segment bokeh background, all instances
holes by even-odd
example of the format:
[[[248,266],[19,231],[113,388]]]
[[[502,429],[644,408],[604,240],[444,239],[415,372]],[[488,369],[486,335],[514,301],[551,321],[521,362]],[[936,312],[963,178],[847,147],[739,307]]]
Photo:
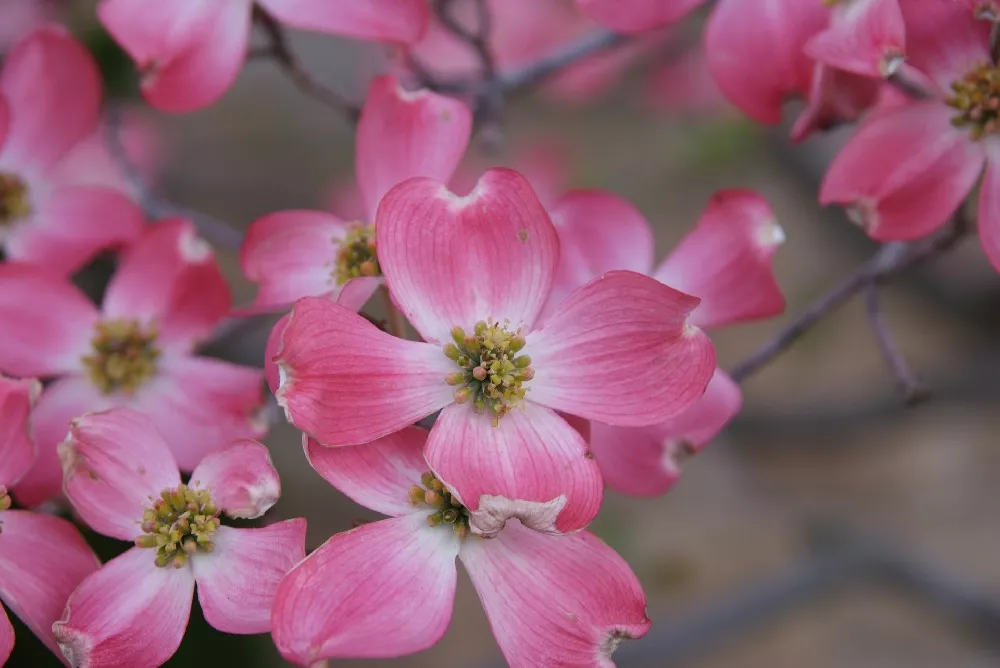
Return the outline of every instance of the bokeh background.
[[[1000,450],[997,446],[1000,390],[1000,283],[973,242],[929,266],[906,275],[882,289],[882,305],[894,337],[933,395],[928,403],[906,408],[878,349],[860,300],[853,300],[746,384],[743,414],[699,456],[686,462],[682,481],[664,498],[636,499],[610,493],[593,529],[630,562],[646,588],[653,628],[645,639],[627,644],[614,656],[620,668],[779,668],[783,667],[974,668],[1000,665]],[[753,187],[769,199],[788,238],[775,261],[790,306],[786,317],[717,333],[720,365],[731,369],[876,248],[840,211],[816,203],[817,183],[849,129],[790,146],[787,127],[758,127],[719,103],[691,107],[664,95],[652,102],[644,74],[658,59],[678,57],[670,48],[615,82],[609,93],[585,104],[560,102],[538,93],[517,94],[504,106],[501,127],[474,141],[469,164],[513,166],[542,146],[553,156],[567,187],[601,187],[621,194],[641,208],[656,231],[658,259],[694,224],[712,192],[723,187]],[[137,102],[127,113],[148,128],[154,144],[153,186],[165,199],[244,228],[258,216],[284,208],[331,208],[332,193],[352,180],[352,128],[330,109],[298,92],[271,61],[249,62],[233,91],[209,110],[178,117],[157,114]],[[308,517],[310,547],[372,515],[332,489],[306,465],[297,433],[276,410],[269,443],[285,492],[269,518]],[[334,666],[489,667],[504,665],[472,588],[462,574],[451,628],[439,645],[421,655],[389,661],[333,661]],[[292,44],[313,74],[358,101],[382,60],[378,49],[324,36],[294,34]],[[283,665],[268,637],[234,638],[208,630],[196,613],[188,638],[170,665]],[[93,2],[68,2],[60,10],[100,58],[116,103],[128,101],[133,85],[128,64],[93,23]],[[256,322],[212,346],[211,353],[259,366],[270,322]],[[58,665],[21,631],[12,666]],[[235,252],[219,249],[238,304],[250,302],[253,288],[241,278]],[[690,86],[705,84],[695,72]],[[104,543],[105,555],[120,548]]]

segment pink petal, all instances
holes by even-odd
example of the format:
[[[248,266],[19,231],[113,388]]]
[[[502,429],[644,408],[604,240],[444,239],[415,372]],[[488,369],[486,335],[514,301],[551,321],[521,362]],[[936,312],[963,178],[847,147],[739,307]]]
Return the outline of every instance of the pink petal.
[[[97,310],[82,292],[60,276],[41,268],[14,263],[0,264],[0,322],[5,323],[0,329],[0,370],[16,376],[51,376],[81,370],[81,356],[90,353],[90,342],[98,317]]]
[[[1000,271],[1000,152],[996,147],[991,146],[984,178],[980,187],[978,207],[978,225],[980,240],[984,250],[993,267]]]
[[[288,660],[303,665],[312,665],[327,658],[371,658],[396,657],[420,651],[434,645],[444,634],[450,622],[456,579],[454,560],[460,544],[449,527],[428,528],[423,515],[418,513],[362,525],[354,530],[335,535],[292,570],[278,586],[272,613],[273,638],[281,654]]]
[[[928,101],[876,117],[862,127],[834,160],[821,186],[820,201],[824,204],[836,203],[853,208],[853,213],[873,238],[880,240],[903,240],[924,236],[944,223],[972,189],[982,169],[984,158],[982,145],[971,140],[967,132],[950,125],[953,110],[937,101]]]
[[[276,360],[283,374],[277,398],[291,422],[324,445],[336,446],[365,443],[399,430],[453,402],[453,390],[446,382],[446,376],[457,368],[438,346],[407,341],[388,335],[357,314],[321,298],[305,298],[297,302],[283,336],[283,342]]]
[[[376,210],[383,196],[396,185],[412,177],[426,177],[442,183],[447,183],[461,161],[471,136],[472,114],[464,102],[427,91],[406,92],[392,76],[382,76],[373,80],[358,124],[356,170],[360,189],[364,198],[370,220],[374,219]]]
[[[347,230],[345,223],[331,214],[315,211],[284,211],[268,215],[255,221],[249,227],[240,252],[240,260],[244,275],[260,287],[253,305],[261,309],[288,305],[301,297],[340,292],[335,277],[337,249]]]
[[[805,46],[805,54],[828,65],[860,75],[876,78],[888,77],[901,64],[905,51],[905,28],[899,0],[855,0],[848,3],[842,3],[834,8],[830,27],[812,37]]]
[[[646,88],[645,101],[655,109],[692,118],[716,117],[730,111],[727,101],[713,80],[709,71],[707,57],[702,47],[694,47],[675,59],[659,65],[649,76]]]
[[[528,384],[530,400],[554,409],[613,424],[625,426],[643,426],[660,422],[684,410],[702,395],[715,369],[715,354],[710,339],[688,321],[699,300],[634,272],[612,271],[573,292],[545,322],[543,329],[529,335],[524,352],[530,355],[536,375]]]
[[[140,548],[133,548],[104,565],[100,570],[86,578],[69,599],[62,619],[54,624],[53,631],[63,654],[72,666],[159,666],[172,656],[180,644],[189,619],[195,582],[190,569],[159,568],[154,563],[152,551]]]
[[[220,527],[212,539],[216,547],[212,553],[195,555],[192,564],[197,584],[198,596],[207,621],[215,628],[226,633],[243,634],[265,633],[271,630],[271,609],[279,582],[305,555],[306,519],[298,518],[255,529],[237,529],[229,527]]]
[[[190,471],[208,454],[238,439],[259,439],[267,433],[267,425],[261,414],[263,403],[263,375],[260,369],[235,364],[207,357],[177,356],[162,362],[159,376],[135,398],[135,407],[149,415],[169,446],[181,470]]]
[[[149,227],[143,236],[123,258],[121,265],[109,284],[103,302],[104,317],[111,319],[135,319],[156,324],[159,344],[171,348],[190,350],[195,343],[208,337],[230,309],[231,297],[227,282],[217,264],[211,246],[199,237],[192,223],[181,219],[171,219]]]
[[[255,441],[241,440],[226,446],[206,456],[194,470],[190,478],[193,484],[200,488],[210,490],[214,502],[230,517],[253,519],[261,516],[276,503],[280,496],[280,480],[265,446]]]
[[[577,7],[588,17],[618,32],[627,33],[637,32],[657,28],[676,21],[692,10],[705,2],[705,0],[577,0]]]
[[[591,421],[589,443],[596,457],[606,484],[617,491],[642,496],[655,496],[667,492],[680,477],[682,460],[699,451],[723,429],[739,412],[742,400],[740,389],[723,371],[717,370],[703,397],[681,414],[659,425],[637,428],[615,427]]]
[[[18,618],[55,653],[59,654],[52,632],[52,624],[59,619],[69,596],[82,580],[100,567],[99,562],[77,529],[69,521],[48,515],[8,509],[0,514],[0,597]],[[0,662],[3,662],[3,651],[0,647]]]
[[[13,649],[15,640],[13,628],[2,606],[0,606],[0,665],[5,665]]]
[[[414,485],[420,483],[421,475],[430,469],[423,456],[423,450],[428,431],[415,427],[408,427],[362,446],[337,448],[324,447],[312,439],[304,438],[305,453],[310,464],[327,482],[359,504],[386,515],[397,516],[413,512],[413,507],[409,501],[408,490]]]
[[[599,668],[613,668],[611,654],[623,640],[643,637],[651,626],[646,614],[646,598],[637,579],[623,559],[593,534],[582,532],[565,536],[545,536],[512,522],[495,540],[468,540],[462,545],[460,557],[479,595],[499,646],[511,668],[536,668],[541,665]]]
[[[830,11],[820,2],[796,0],[719,0],[706,26],[705,45],[709,69],[718,86],[731,103],[758,122],[774,124],[780,121],[783,103],[786,97],[806,92],[812,79],[813,61],[804,55],[803,47],[807,40],[827,25]]]
[[[499,427],[493,427],[489,415],[476,415],[468,406],[452,405],[442,411],[429,436],[425,454],[428,463],[435,474],[470,510],[470,527],[474,533],[490,537],[499,533],[508,519],[517,518],[533,529],[549,533],[565,533],[583,528],[597,515],[602,499],[602,483],[598,467],[581,436],[561,418],[548,409],[527,402],[499,420]]]
[[[829,130],[843,124],[856,121],[879,102],[881,90],[886,87],[880,80],[855,74],[820,63],[816,63],[812,82],[809,88],[806,107],[796,120],[791,133],[792,142],[802,141],[815,132]]]
[[[785,299],[773,273],[773,255],[785,237],[768,202],[754,191],[733,189],[717,192],[711,199],[696,228],[685,236],[654,274],[655,279],[678,290],[698,297],[702,300],[690,317],[690,322],[698,327],[709,328],[773,316],[785,311]]]
[[[420,39],[426,31],[430,18],[430,9],[426,0],[365,0],[361,2],[342,2],[332,3],[327,0],[260,0],[260,4],[283,23],[295,28],[338,34],[368,40],[410,44]]]
[[[181,482],[176,465],[168,447],[148,416],[127,408],[117,408],[99,413],[90,413],[73,420],[67,440],[58,447],[64,474],[64,491],[74,507],[87,524],[100,533],[131,542],[139,533],[144,510],[165,490],[176,488]]]
[[[939,2],[915,0],[900,2],[906,26],[907,52],[907,64],[927,75],[936,82],[944,94],[950,94],[950,84],[978,65],[991,62],[989,44],[991,22],[979,20],[959,2]]]
[[[0,80],[0,96],[5,97],[10,113],[10,123],[2,154],[3,161],[36,171],[48,171],[80,141],[97,128],[101,98],[101,83],[98,69],[86,49],[61,27],[49,26],[34,31],[18,43],[6,57]]]
[[[559,234],[561,252],[559,264],[546,310],[554,309],[575,289],[606,272],[618,269],[625,269],[648,275],[653,265],[654,241],[652,231],[644,216],[628,201],[608,192],[597,190],[578,190],[569,192],[548,209]]]
[[[37,380],[16,380],[0,375],[0,487],[11,487],[29,468],[36,459],[36,447],[29,428],[29,413],[42,390],[41,385]]]
[[[428,179],[413,179],[394,188],[380,203],[376,227],[379,258],[386,281],[402,312],[425,339],[432,342],[448,341],[450,329],[456,325],[467,328],[488,317],[530,329],[546,301],[559,257],[559,242],[554,226],[524,177],[508,169],[487,170],[469,196],[459,198],[443,186]]]
[[[41,265],[67,275],[79,269],[103,250],[120,248],[138,238],[146,221],[142,211],[123,193],[108,188],[92,186],[56,188],[39,204],[39,208],[30,221],[15,227],[7,238],[6,248],[9,259]]]
[[[275,360],[278,354],[281,344],[281,340],[288,322],[292,314],[286,314],[276,322],[269,334],[265,347],[264,364],[265,377],[272,394],[276,394],[279,388],[280,382],[280,374],[278,366]]]

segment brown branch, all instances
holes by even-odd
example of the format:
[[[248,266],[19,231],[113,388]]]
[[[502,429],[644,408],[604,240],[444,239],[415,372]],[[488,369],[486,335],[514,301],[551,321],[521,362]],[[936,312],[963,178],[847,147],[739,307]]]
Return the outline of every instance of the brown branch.
[[[882,354],[894,375],[907,405],[915,405],[929,398],[929,393],[917,375],[913,372],[901,351],[897,347],[890,332],[879,304],[878,297],[878,288],[875,282],[868,282],[865,287],[866,303],[866,310],[870,325],[873,331]]]

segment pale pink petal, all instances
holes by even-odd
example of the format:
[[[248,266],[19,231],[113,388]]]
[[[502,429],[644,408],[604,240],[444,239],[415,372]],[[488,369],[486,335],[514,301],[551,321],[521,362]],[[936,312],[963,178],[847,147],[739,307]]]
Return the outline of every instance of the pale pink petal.
[[[48,515],[8,509],[0,514],[0,598],[57,656],[59,652],[52,635],[52,624],[59,619],[69,596],[82,580],[100,567],[99,562],[75,526],[66,520]]]
[[[121,265],[109,284],[103,302],[103,315],[109,319],[134,319],[155,324],[158,333],[157,344],[175,349],[188,350],[197,342],[209,336],[230,309],[231,297],[227,282],[218,266],[211,246],[198,236],[192,222],[181,219],[171,219],[149,227],[141,239],[124,255]]]
[[[705,0],[577,0],[578,8],[590,18],[616,31],[626,33],[638,32],[660,27],[679,19],[692,10],[705,2]]]
[[[350,2],[331,2],[327,0],[260,0],[260,4],[280,21],[294,28],[339,34],[367,40],[410,44],[420,39],[426,31],[430,17],[430,9],[426,0],[354,0]]]
[[[592,533],[582,532],[566,536],[546,536],[512,523],[495,540],[468,540],[463,545],[459,555],[479,595],[499,646],[511,668],[531,668],[563,666],[594,668],[613,668],[611,654],[623,640],[643,637],[652,624],[646,615],[646,598],[638,580],[624,560]]]
[[[297,518],[254,529],[237,529],[229,527],[220,527],[213,537],[214,549],[210,554],[196,554],[192,560],[198,595],[206,620],[215,628],[226,633],[241,634],[263,633],[271,630],[271,609],[279,582],[305,555],[306,519]]]
[[[206,456],[193,471],[190,479],[193,486],[210,491],[213,501],[230,517],[249,519],[260,517],[277,502],[280,496],[280,480],[265,446],[253,440],[241,440],[228,445]]]
[[[950,95],[950,84],[978,65],[983,65],[991,62],[989,44],[991,22],[979,20],[960,2],[941,2],[917,0],[900,1],[906,27],[907,51],[907,64],[922,72],[935,81],[944,95]]]
[[[141,234],[145,221],[142,211],[123,193],[108,188],[92,186],[73,186],[54,190],[38,204],[38,208],[29,222],[14,227],[7,238],[6,248],[9,259],[41,265],[66,275],[73,273],[84,265],[102,250],[117,249],[132,242]]]
[[[644,100],[655,109],[700,119],[706,116],[713,118],[731,110],[725,98],[713,80],[708,68],[708,63],[704,48],[699,45],[678,57],[659,66],[648,77]]]
[[[828,65],[864,76],[876,78],[887,77],[899,67],[905,53],[905,27],[899,0],[854,0],[834,7],[830,27],[811,38],[805,46],[806,54]]]
[[[0,333],[0,370],[15,376],[51,376],[81,370],[81,357],[89,353],[91,340],[98,317],[97,309],[76,287],[58,275],[43,268],[14,263],[0,264]]]
[[[0,606],[0,665],[6,665],[9,657],[13,649],[15,640],[13,628],[2,606]]]
[[[682,460],[697,453],[729,423],[740,410],[742,399],[739,387],[722,370],[717,370],[703,397],[687,410],[662,424],[641,428],[615,427],[596,422],[590,422],[588,442],[596,457],[606,484],[611,488],[624,493],[642,496],[653,496],[663,494],[671,488],[680,475]]]
[[[282,337],[283,341],[277,357],[282,380],[276,396],[291,422],[324,445],[335,446],[365,443],[402,429],[452,402],[454,389],[446,384],[446,377],[458,368],[438,346],[402,340],[385,333],[360,316],[323,298],[305,298],[296,303]]]
[[[302,665],[312,665],[327,658],[371,658],[396,657],[420,651],[434,645],[444,634],[450,622],[456,581],[455,559],[460,543],[449,526],[428,527],[423,514],[417,513],[363,525],[353,530],[335,535],[292,570],[278,586],[272,614],[272,631],[275,644],[286,659]]]
[[[1000,271],[1000,150],[992,144],[989,151],[989,158],[983,181],[980,187],[978,209],[978,225],[980,241],[985,252],[993,267]]]
[[[310,465],[326,480],[338,490],[363,506],[389,516],[405,515],[413,511],[407,492],[413,485],[420,484],[422,474],[430,470],[423,456],[423,448],[427,438],[427,431],[417,427],[408,427],[362,446],[337,448],[325,447],[312,439],[303,438],[305,452]]]
[[[561,418],[546,408],[527,402],[501,418],[497,428],[491,424],[491,415],[476,415],[469,406],[453,404],[442,411],[429,436],[425,453],[427,461],[436,476],[457,496],[470,512],[470,527],[474,533],[490,537],[499,533],[508,519],[515,518],[534,529],[549,533],[566,533],[585,527],[598,513],[603,493],[599,470],[581,435]]]
[[[368,215],[363,198],[353,176],[338,175],[337,180],[330,188],[324,200],[327,208],[342,220],[350,220],[370,222],[365,220]]]
[[[713,195],[696,228],[684,237],[653,275],[657,280],[678,290],[699,297],[701,301],[688,320],[698,327],[709,328],[773,316],[784,312],[785,300],[773,272],[773,255],[785,237],[768,202],[753,190],[723,190]]]
[[[195,582],[190,569],[160,568],[155,565],[152,550],[133,548],[104,565],[100,570],[86,578],[70,597],[61,620],[55,623],[53,631],[62,652],[72,666],[159,666],[172,656],[180,644],[189,619]]]
[[[530,356],[537,375],[529,383],[528,399],[561,411],[617,425],[640,426],[658,423],[684,410],[702,395],[715,369],[715,351],[707,336],[687,321],[700,300],[634,272],[613,271],[574,291],[546,321],[542,329],[529,335],[524,352]]]
[[[554,226],[526,180],[514,171],[503,169],[487,170],[469,196],[459,198],[442,185],[428,179],[413,179],[393,189],[381,202],[376,224],[379,259],[386,281],[401,310],[425,340],[439,343],[449,340],[451,327],[472,328],[477,321],[489,318],[530,329],[546,301],[559,259],[559,242]]]
[[[118,408],[99,413],[90,413],[74,420],[67,440],[58,447],[64,474],[64,491],[74,507],[87,524],[100,533],[123,540],[132,540],[139,534],[143,513],[164,490],[177,488],[181,481],[171,452],[148,416],[127,408]]]
[[[820,201],[824,204],[836,203],[849,207],[853,217],[861,223],[872,237],[879,240],[900,240],[922,237],[945,223],[972,189],[984,165],[984,153],[982,145],[972,141],[967,131],[950,126],[953,110],[937,101],[927,101],[875,118],[861,128],[834,160],[821,186]]]
[[[366,204],[369,220],[374,220],[376,210],[383,196],[396,185],[412,177],[426,177],[442,183],[448,182],[463,157],[471,135],[472,114],[464,102],[427,91],[406,92],[392,76],[381,76],[372,81],[360,120],[357,132],[356,169],[359,186]]]
[[[190,471],[208,454],[238,439],[259,439],[267,433],[267,425],[261,413],[263,405],[263,372],[259,369],[207,357],[177,356],[162,362],[159,375],[137,394],[133,406],[148,414],[168,444],[182,471]]]
[[[817,62],[811,84],[809,88],[805,107],[796,120],[790,135],[793,142],[803,141],[815,132],[829,130],[846,123],[854,122],[860,118],[879,101],[881,90],[886,87],[881,80],[863,76],[842,70]]]
[[[569,192],[548,209],[559,234],[561,252],[560,262],[546,308],[547,312],[558,306],[572,291],[604,273],[618,269],[630,270],[643,274],[649,274],[653,265],[654,240],[652,230],[643,215],[628,201],[608,192],[597,190],[579,190]]]
[[[827,25],[830,11],[820,2],[796,0],[719,0],[706,26],[705,45],[709,70],[720,89],[730,102],[759,123],[778,123],[781,118],[782,105],[786,97],[805,93],[812,79],[813,61],[804,55],[803,47],[809,38]]]
[[[347,224],[331,214],[315,211],[284,211],[265,216],[253,222],[248,229],[240,253],[241,266],[246,277],[259,286],[253,306],[263,309],[285,306],[302,297],[320,295],[341,290],[335,279],[337,249],[347,230]]]
[[[6,100],[10,113],[10,123],[0,160],[34,171],[47,172],[80,141],[96,129],[99,118],[101,83],[98,69],[86,49],[63,28],[53,25],[36,30],[17,44],[6,57],[0,79],[0,93]]]
[[[29,426],[29,414],[42,389],[39,381],[28,379],[20,380],[8,378],[0,375],[0,487],[10,487],[22,477],[36,458],[36,448]]]

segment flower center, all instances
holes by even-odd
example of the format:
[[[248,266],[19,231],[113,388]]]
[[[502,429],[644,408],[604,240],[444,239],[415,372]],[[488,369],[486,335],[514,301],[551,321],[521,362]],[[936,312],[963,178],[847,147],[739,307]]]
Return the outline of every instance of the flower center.
[[[983,64],[972,70],[963,77],[950,85],[953,95],[946,99],[947,104],[959,112],[952,119],[952,125],[961,128],[968,127],[973,139],[980,139],[983,135],[996,133],[1000,126],[1000,68],[989,64]]]
[[[33,213],[28,195],[28,188],[24,180],[15,174],[0,171],[0,227],[10,226]]]
[[[211,540],[220,525],[219,516],[220,508],[212,501],[208,491],[193,489],[183,483],[175,489],[165,489],[152,506],[144,510],[142,526],[143,533],[136,537],[135,544],[141,548],[155,549],[155,562],[158,567],[180,568],[186,565],[191,554],[212,552],[215,547]]]
[[[444,346],[444,354],[457,363],[462,370],[448,376],[447,381],[450,385],[459,386],[454,393],[456,403],[465,403],[471,400],[475,411],[480,414],[489,409],[493,417],[494,426],[524,398],[527,388],[522,385],[533,378],[535,373],[528,355],[515,356],[525,345],[525,339],[519,329],[511,332],[507,321],[502,325],[494,321],[480,321],[475,325],[473,334],[469,335],[459,326],[452,328],[451,333],[454,342]]]
[[[382,275],[376,254],[375,233],[374,225],[367,225],[357,224],[350,229],[345,237],[340,243],[337,254],[336,265],[333,275],[338,285],[342,285],[354,278],[365,276],[373,277]]]
[[[415,507],[427,506],[435,510],[427,516],[427,521],[430,526],[450,525],[455,533],[460,539],[464,539],[469,533],[469,522],[468,511],[446,490],[444,485],[430,471],[421,475],[421,485],[413,485],[409,491],[409,499]]]
[[[112,320],[99,323],[92,342],[93,352],[82,359],[91,381],[106,395],[119,390],[131,395],[144,383],[155,375],[160,351],[155,345],[157,334],[155,329],[144,330],[136,320]]]

